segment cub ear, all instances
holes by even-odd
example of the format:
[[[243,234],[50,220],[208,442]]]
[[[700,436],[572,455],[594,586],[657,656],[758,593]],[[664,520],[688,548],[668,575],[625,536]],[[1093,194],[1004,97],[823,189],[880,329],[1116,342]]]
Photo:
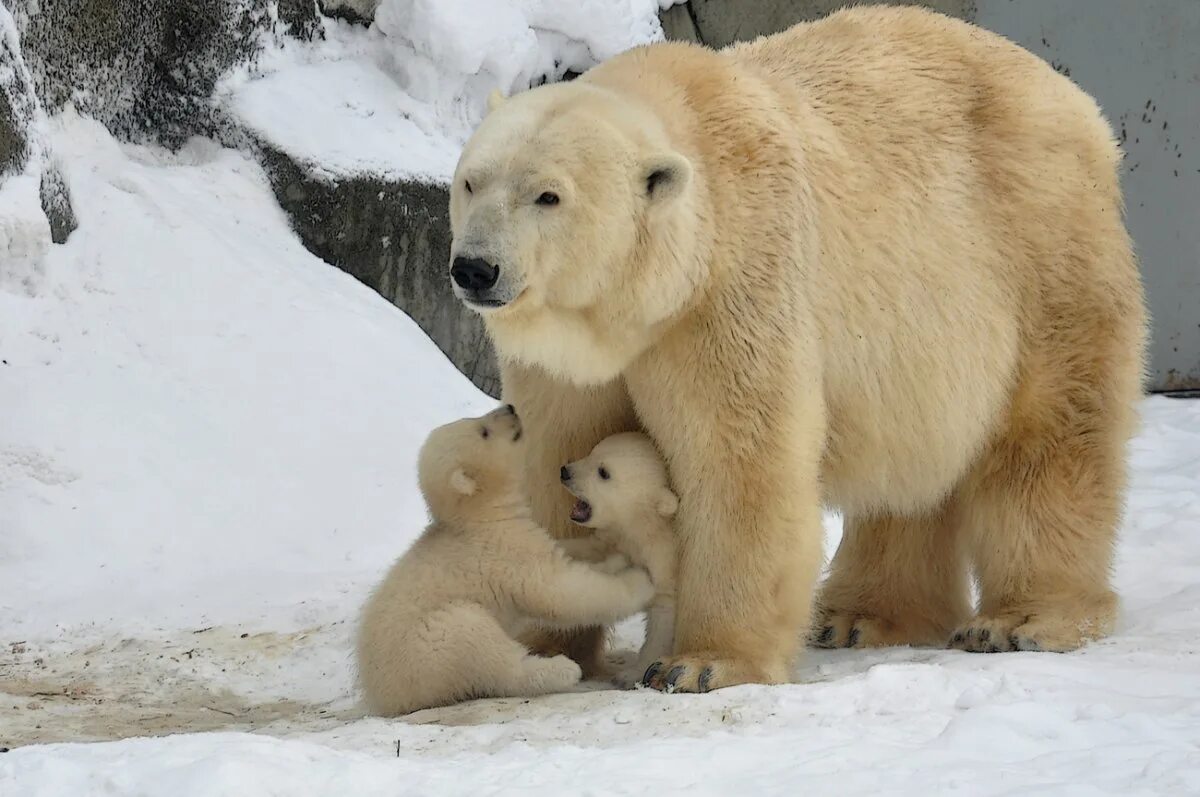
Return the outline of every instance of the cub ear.
[[[477,489],[477,482],[472,478],[461,468],[456,468],[451,475],[450,480],[450,485],[453,490],[463,496],[469,496],[474,494]]]
[[[664,517],[670,517],[674,515],[678,508],[678,499],[674,493],[669,490],[664,488],[659,493],[655,501],[655,508],[658,513]]]
[[[508,100],[498,88],[494,88],[489,94],[487,100],[487,110],[489,113],[495,110]]]
[[[679,153],[669,152],[655,155],[645,159],[642,163],[642,175],[647,195],[652,202],[662,202],[679,195],[691,180],[693,170],[689,161]]]

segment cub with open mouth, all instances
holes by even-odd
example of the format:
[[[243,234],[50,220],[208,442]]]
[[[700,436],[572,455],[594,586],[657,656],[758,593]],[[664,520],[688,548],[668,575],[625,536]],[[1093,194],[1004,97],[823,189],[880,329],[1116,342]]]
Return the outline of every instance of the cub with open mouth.
[[[642,677],[650,666],[672,653],[674,641],[675,589],[677,554],[672,519],[678,506],[677,497],[670,487],[666,465],[650,438],[641,433],[622,433],[605,438],[584,458],[563,466],[560,472],[562,484],[578,499],[570,512],[571,521],[595,531],[590,537],[559,541],[573,557],[597,559],[610,547],[627,556],[634,564],[645,568],[654,584],[655,596],[647,611],[645,640],[632,670],[622,674],[621,681],[628,685]]]

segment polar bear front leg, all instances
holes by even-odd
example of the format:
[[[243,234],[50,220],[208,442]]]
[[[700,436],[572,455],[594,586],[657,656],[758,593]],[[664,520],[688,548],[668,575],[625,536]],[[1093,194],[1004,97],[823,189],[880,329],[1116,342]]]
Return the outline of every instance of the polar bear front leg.
[[[642,677],[642,684],[665,691],[701,692],[744,683],[779,683],[788,680],[800,637],[808,623],[813,590],[820,566],[823,535],[820,513],[818,475],[824,428],[820,389],[792,383],[798,370],[770,367],[737,373],[739,366],[694,368],[696,358],[677,357],[651,360],[638,380],[627,380],[641,418],[668,458],[672,484],[681,499],[675,527],[680,553],[676,597],[674,655],[652,663]],[[669,359],[693,366],[672,372]],[[715,350],[701,343],[688,347],[695,353]],[[749,358],[741,357],[742,370]]]

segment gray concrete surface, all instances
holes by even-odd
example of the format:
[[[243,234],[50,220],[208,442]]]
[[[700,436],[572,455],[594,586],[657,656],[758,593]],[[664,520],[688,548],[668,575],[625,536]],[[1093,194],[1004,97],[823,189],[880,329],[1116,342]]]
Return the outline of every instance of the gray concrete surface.
[[[1129,224],[1141,261],[1153,323],[1150,387],[1155,390],[1200,389],[1200,3],[1195,0],[979,0],[975,22],[1008,37],[1048,60],[1097,99],[1122,141],[1126,154],[1123,179]]]

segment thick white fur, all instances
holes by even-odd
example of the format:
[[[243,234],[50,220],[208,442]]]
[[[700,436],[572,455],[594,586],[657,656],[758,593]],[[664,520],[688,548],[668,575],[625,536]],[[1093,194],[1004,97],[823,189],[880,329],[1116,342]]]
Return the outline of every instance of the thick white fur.
[[[359,678],[370,712],[390,716],[476,697],[533,695],[566,690],[581,679],[580,666],[565,656],[544,658],[533,655],[513,637],[531,624],[546,628],[567,629],[615,622],[643,610],[655,593],[646,572],[620,557],[597,566],[569,558],[541,526],[532,521],[519,481],[521,459],[520,422],[510,410],[502,409],[478,419],[466,419],[434,430],[420,454],[419,477],[433,520],[411,549],[396,562],[363,610],[357,649]]]
[[[634,662],[617,680],[623,685],[630,685],[655,662],[666,659],[673,650],[677,556],[672,520],[678,506],[677,498],[670,488],[666,466],[650,438],[642,433],[616,434],[603,440],[585,457],[566,466],[564,484],[570,492],[587,505],[591,516],[577,523],[593,530],[595,541],[622,554],[648,571],[655,588],[655,596],[646,613],[646,637]],[[585,560],[599,558],[587,537],[562,541],[562,546],[572,555]]]
[[[453,255],[483,257],[499,269],[491,307],[480,307],[503,364],[504,395],[531,416],[526,477],[535,516],[559,536],[572,536],[555,470],[615,432],[643,429],[665,455],[681,502],[675,525],[680,549],[675,653],[656,686],[692,691],[740,683],[784,681],[811,616],[819,645],[952,644],[970,650],[1071,649],[1111,631],[1117,613],[1109,574],[1125,486],[1125,451],[1140,396],[1146,320],[1139,274],[1122,217],[1118,147],[1095,102],[1045,62],[985,30],[917,9],[863,6],[720,52],[676,42],[625,52],[568,84],[543,87],[509,98],[490,113],[463,151],[451,191]],[[821,562],[821,504],[842,509],[847,529],[813,613],[814,584]],[[592,632],[558,646],[590,666],[600,638]],[[980,605],[969,604],[968,574],[980,582]]]

